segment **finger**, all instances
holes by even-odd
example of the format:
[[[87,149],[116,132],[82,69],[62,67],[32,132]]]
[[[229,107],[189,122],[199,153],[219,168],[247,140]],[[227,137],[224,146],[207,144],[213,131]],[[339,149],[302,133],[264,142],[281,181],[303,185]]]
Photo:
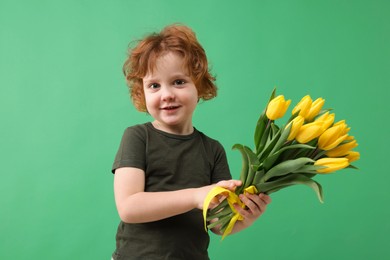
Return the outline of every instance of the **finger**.
[[[265,203],[260,199],[258,195],[254,195],[250,194],[245,195],[241,194],[240,197],[241,201],[243,202],[252,213],[254,213],[260,210],[261,210],[261,206]]]
[[[246,210],[243,208],[238,204],[233,204],[234,207],[238,214],[239,214],[243,217],[245,218],[243,219],[248,219],[250,218],[252,214],[250,210]]]
[[[217,183],[217,185],[223,187],[232,191],[234,191],[236,187],[241,185],[241,181],[237,180],[223,180],[225,181],[221,181]]]
[[[261,212],[264,212],[266,210],[267,206],[271,201],[270,197],[269,196],[264,194],[259,194],[261,195],[258,195],[259,202],[258,205],[259,207]]]
[[[254,209],[256,208],[251,208],[254,214],[257,214],[258,211],[260,215],[265,212],[266,209],[268,204],[270,201],[271,200],[269,196],[264,194],[255,195],[253,194],[247,194],[248,198],[257,206],[258,210]]]
[[[263,193],[262,192],[259,196],[261,199],[262,200],[267,204],[271,203],[272,200],[270,196]]]

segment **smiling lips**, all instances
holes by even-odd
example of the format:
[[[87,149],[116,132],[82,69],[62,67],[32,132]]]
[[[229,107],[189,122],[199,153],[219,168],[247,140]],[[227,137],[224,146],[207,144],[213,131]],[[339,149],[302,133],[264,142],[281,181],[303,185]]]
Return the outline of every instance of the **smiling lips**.
[[[160,109],[163,110],[168,110],[168,111],[177,109],[178,108],[180,107],[178,106],[167,106]]]

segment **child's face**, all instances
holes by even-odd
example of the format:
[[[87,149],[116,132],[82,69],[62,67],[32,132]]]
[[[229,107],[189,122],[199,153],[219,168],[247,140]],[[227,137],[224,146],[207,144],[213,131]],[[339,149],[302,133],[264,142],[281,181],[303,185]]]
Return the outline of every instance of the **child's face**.
[[[156,128],[168,132],[178,134],[188,134],[193,131],[192,120],[192,116],[198,102],[198,93],[196,87],[183,63],[183,59],[180,55],[170,52],[161,56],[157,59],[153,73],[147,73],[143,79],[143,89],[145,94],[145,98],[147,110],[155,120],[153,123]]]

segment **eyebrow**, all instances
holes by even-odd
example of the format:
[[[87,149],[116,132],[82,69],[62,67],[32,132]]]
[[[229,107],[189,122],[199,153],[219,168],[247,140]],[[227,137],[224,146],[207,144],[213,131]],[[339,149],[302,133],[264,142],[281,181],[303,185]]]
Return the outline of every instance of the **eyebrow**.
[[[142,82],[143,80],[143,85],[148,85],[148,84],[156,82],[158,80],[153,79],[155,78],[151,78],[147,80],[146,81],[143,77]]]
[[[190,75],[189,75],[182,73],[177,73],[170,76],[170,79],[178,79],[187,78],[191,78]],[[157,79],[159,78],[151,77],[153,78],[149,78],[145,80],[145,78],[142,79],[144,84],[147,84],[145,85],[156,82],[160,81]]]

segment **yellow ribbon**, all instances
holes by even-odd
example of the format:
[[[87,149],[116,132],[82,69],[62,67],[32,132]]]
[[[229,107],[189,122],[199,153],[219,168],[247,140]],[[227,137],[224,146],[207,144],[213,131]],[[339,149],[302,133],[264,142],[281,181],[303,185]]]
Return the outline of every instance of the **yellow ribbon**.
[[[231,191],[222,187],[218,186],[216,186],[208,193],[204,201],[203,208],[203,213],[205,230],[207,231],[207,222],[206,220],[207,216],[207,212],[212,199],[218,195],[225,193],[227,197],[228,203],[231,209],[234,214],[229,223],[222,236],[222,240],[223,239],[228,235],[230,234],[237,220],[242,220],[244,219],[242,215],[237,212],[233,205],[237,204],[244,209],[245,205],[239,198],[238,195]],[[244,191],[244,193],[257,194],[258,192],[255,186],[251,186],[247,187]]]

